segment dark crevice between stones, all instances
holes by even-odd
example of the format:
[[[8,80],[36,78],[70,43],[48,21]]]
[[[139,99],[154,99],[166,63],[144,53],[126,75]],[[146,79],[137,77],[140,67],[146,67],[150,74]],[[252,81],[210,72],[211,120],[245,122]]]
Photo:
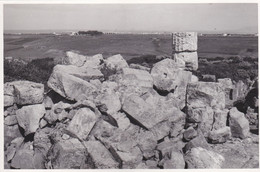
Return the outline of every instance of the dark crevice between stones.
[[[119,169],[122,169],[123,161],[122,160],[113,148],[114,147],[111,147],[108,149],[109,151],[117,162],[119,163]]]
[[[28,134],[28,135],[24,137],[24,142],[34,141],[34,137],[35,133],[32,133]]]
[[[174,93],[174,90],[169,91],[161,90],[157,89],[156,86],[153,86],[153,88],[158,94],[162,96],[166,96],[170,93]]]
[[[100,111],[101,115],[102,114],[101,118],[105,121],[112,125],[113,126],[118,128],[118,126],[117,122],[112,116],[105,112]]]
[[[148,128],[147,128],[134,118],[126,112],[124,110],[124,112],[129,119],[132,124],[137,125],[140,127],[146,129],[144,130],[148,130]]]
[[[185,163],[185,165],[184,169],[188,169],[188,165],[186,161]]]

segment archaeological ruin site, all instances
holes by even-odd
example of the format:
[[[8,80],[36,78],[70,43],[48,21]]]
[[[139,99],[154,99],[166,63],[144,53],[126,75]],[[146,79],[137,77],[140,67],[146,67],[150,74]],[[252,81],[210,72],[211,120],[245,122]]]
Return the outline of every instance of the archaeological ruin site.
[[[214,82],[208,82],[200,81],[194,73],[198,68],[197,33],[191,32],[177,32],[172,34],[172,57],[162,59],[150,68],[136,64],[129,65],[123,57],[119,54],[106,58],[99,54],[92,56],[81,55],[72,50],[67,52],[61,63],[55,66],[48,81],[48,87],[52,90],[45,93],[44,84],[22,80],[4,83],[4,169],[21,169],[167,169],[222,168],[259,168],[258,107],[258,79],[254,80],[248,89],[242,82],[235,82],[228,78],[221,78]],[[247,113],[242,113],[238,107],[247,107]],[[243,99],[239,105],[233,103]]]

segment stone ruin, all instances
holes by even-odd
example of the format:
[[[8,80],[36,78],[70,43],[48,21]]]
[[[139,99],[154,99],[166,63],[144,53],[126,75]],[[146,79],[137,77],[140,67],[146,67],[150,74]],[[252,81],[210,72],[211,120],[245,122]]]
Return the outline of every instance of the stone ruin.
[[[233,86],[230,79],[220,79],[216,82],[201,82],[191,73],[198,68],[197,43],[197,33],[173,33],[173,41],[174,59],[165,59],[157,63],[150,69],[137,65],[131,68],[120,54],[105,59],[101,54],[90,56],[81,55],[72,51],[68,51],[61,64],[55,66],[48,82],[48,87],[52,90],[44,94],[44,84],[27,81],[17,81],[4,83],[4,124],[5,168],[28,169],[65,169],[76,168],[87,169],[92,168],[107,169],[111,168],[136,169],[154,169],[158,168],[171,169],[198,168],[221,168],[229,159],[225,158],[225,154],[214,150],[211,145],[222,144],[233,138],[247,139],[251,137],[249,130],[249,123],[244,114],[240,112],[234,107],[230,106],[232,101],[229,96]]]

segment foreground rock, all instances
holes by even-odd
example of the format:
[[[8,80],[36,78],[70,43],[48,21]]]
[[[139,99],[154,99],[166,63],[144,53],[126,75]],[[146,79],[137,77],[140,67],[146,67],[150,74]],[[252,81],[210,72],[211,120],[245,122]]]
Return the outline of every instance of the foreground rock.
[[[244,114],[240,112],[234,107],[229,112],[229,116],[230,116],[229,120],[230,130],[231,128],[232,137],[238,137],[242,139],[248,137],[250,128],[249,127],[249,123],[247,119],[246,119]]]
[[[20,105],[35,104],[42,103],[43,101],[44,85],[42,84],[32,82],[28,81],[16,81],[12,82],[9,82],[5,83],[4,88],[4,106],[10,106],[14,104],[15,103]]]
[[[221,128],[221,129],[210,131],[209,134],[208,139],[209,139],[211,143],[223,143],[227,141],[229,138],[230,140],[231,134],[230,127],[226,127],[228,126]]]
[[[16,116],[19,126],[20,126],[24,129],[25,133],[24,132],[25,136],[31,133],[34,133],[39,128],[39,124],[40,120],[44,115],[46,113],[45,108],[43,104],[38,104],[36,105],[32,105],[24,106],[16,111]]]
[[[88,141],[84,143],[90,155],[93,159],[93,162],[96,168],[101,169],[114,169],[119,168],[119,164],[114,158],[109,151],[105,148],[103,144],[98,141]]]
[[[54,144],[49,154],[48,159],[47,168],[58,169],[83,169],[94,168],[94,165],[91,158],[89,156],[87,152],[87,151],[83,145],[78,139],[73,138],[66,140],[62,140]]]
[[[97,89],[93,84],[83,79],[92,79],[97,77],[101,77],[101,73],[98,72],[97,75],[92,73],[91,76],[87,73],[82,72],[81,69],[74,71],[74,70],[78,68],[74,66],[66,66],[56,65],[53,70],[53,72],[48,81],[48,86],[56,92],[65,98],[69,100],[79,100],[81,95],[87,96],[89,99],[93,99],[97,90]],[[69,70],[66,68],[70,68],[73,69],[73,70]],[[93,71],[97,71],[96,69]]]
[[[188,169],[199,168],[199,169],[210,168],[221,168],[222,165],[225,160],[223,156],[219,154],[212,151],[207,150],[200,147],[196,147],[198,148],[193,148],[188,152],[185,155],[185,161],[187,164]]]
[[[70,133],[77,136],[80,140],[84,140],[88,137],[89,133],[93,127],[97,119],[97,118],[94,112],[87,108],[82,108],[78,110],[71,121],[67,129]]]

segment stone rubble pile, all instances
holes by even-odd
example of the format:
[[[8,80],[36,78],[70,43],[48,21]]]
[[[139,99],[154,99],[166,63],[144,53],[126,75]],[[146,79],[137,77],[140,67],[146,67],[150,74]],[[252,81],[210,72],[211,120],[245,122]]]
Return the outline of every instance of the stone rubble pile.
[[[63,60],[63,64],[55,66],[47,84],[52,90],[45,95],[43,85],[27,81],[17,81],[4,84],[4,120],[5,168],[30,169],[62,169],[79,168],[83,169],[96,168],[104,169],[127,168],[151,169],[162,168],[166,169],[181,168],[221,168],[225,160],[224,156],[212,150],[210,144],[224,143],[232,137],[244,139],[249,137],[249,123],[242,113],[235,108],[227,109],[227,93],[230,88],[228,79],[217,82],[200,82],[195,79],[191,72],[181,67],[179,63],[171,59],[165,59],[155,64],[151,70],[131,68],[120,54],[104,59],[100,53],[92,57],[80,55],[73,52],[67,52],[67,56]],[[197,47],[196,36],[190,33],[185,34],[176,34],[175,47],[176,52],[196,53]],[[185,63],[192,63],[192,69],[197,70],[197,55],[185,60]],[[227,84],[226,88],[222,84]]]

